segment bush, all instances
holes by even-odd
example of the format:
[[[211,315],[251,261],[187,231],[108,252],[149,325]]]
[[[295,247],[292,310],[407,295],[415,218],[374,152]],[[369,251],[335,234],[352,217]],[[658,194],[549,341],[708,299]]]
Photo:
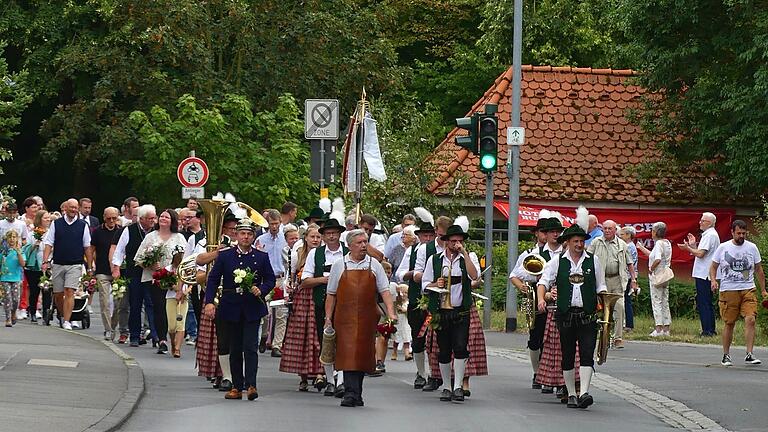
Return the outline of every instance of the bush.
[[[695,285],[691,282],[681,282],[674,279],[669,283],[669,305],[671,318],[697,318],[698,316],[695,305]],[[645,277],[638,277],[638,283],[641,291],[633,303],[633,311],[635,315],[653,315],[650,294],[649,280]]]
[[[505,310],[508,272],[507,267],[508,242],[495,242],[492,249],[493,259],[493,268],[491,269],[492,277],[492,285],[491,306],[493,310]],[[479,243],[467,242],[467,249],[475,253],[480,257],[485,256],[485,250]],[[532,247],[532,243],[527,241],[520,241],[518,244],[518,253],[523,251]],[[518,291],[518,306],[520,303],[520,296]]]
[[[764,203],[763,214],[759,217],[754,219],[753,223],[756,232],[754,236],[750,239],[755,242],[759,250],[762,257],[768,257],[768,215],[768,203]],[[757,324],[759,329],[764,333],[768,333],[768,310],[759,303],[758,308]],[[763,270],[766,271],[766,266],[763,264]],[[762,262],[766,262],[764,258]]]

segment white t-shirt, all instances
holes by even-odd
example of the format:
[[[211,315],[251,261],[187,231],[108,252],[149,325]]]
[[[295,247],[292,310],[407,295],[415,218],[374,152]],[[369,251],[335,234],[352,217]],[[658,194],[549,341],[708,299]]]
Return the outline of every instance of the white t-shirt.
[[[734,291],[751,289],[755,287],[754,276],[754,272],[755,264],[759,264],[761,260],[760,252],[754,243],[745,240],[743,244],[739,246],[732,241],[728,241],[721,244],[716,250],[712,262],[719,264],[718,271],[718,278],[720,278],[720,291]]]
[[[698,244],[697,249],[708,251],[702,258],[696,257],[695,256],[692,274],[693,277],[707,280],[709,279],[709,271],[715,251],[720,245],[720,238],[713,226],[703,232],[701,239]]]

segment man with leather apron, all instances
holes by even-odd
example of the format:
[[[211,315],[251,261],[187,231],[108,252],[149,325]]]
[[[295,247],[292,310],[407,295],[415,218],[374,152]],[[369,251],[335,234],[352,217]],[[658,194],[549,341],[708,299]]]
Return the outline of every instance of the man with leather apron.
[[[363,406],[362,389],[364,374],[375,370],[375,342],[376,328],[379,318],[377,303],[377,292],[381,295],[387,310],[386,314],[391,320],[396,321],[393,300],[388,290],[389,282],[382,265],[367,253],[368,239],[364,230],[354,229],[347,234],[347,243],[350,251],[346,256],[332,265],[327,288],[325,328],[333,327],[336,332],[336,369],[344,372],[345,391],[340,406],[348,407]]]

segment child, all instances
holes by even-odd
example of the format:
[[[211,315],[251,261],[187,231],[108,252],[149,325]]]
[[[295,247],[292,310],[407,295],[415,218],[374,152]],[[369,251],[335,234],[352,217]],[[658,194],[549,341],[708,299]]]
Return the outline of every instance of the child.
[[[6,233],[0,253],[0,259],[3,263],[0,267],[0,284],[4,293],[3,302],[6,317],[5,326],[10,327],[16,324],[16,311],[19,306],[19,299],[23,270],[25,263],[23,256],[20,249],[21,245],[18,233],[14,230],[10,230]]]

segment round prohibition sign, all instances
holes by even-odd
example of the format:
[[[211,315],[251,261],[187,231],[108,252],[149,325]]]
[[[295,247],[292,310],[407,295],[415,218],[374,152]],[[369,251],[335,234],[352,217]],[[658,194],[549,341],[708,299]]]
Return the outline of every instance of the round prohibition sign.
[[[311,119],[314,126],[318,128],[322,128],[326,127],[331,124],[332,116],[332,108],[326,104],[322,103],[319,103],[313,107],[311,113]]]
[[[200,187],[206,184],[209,177],[209,170],[206,163],[202,159],[195,157],[188,157],[180,163],[177,169],[177,177],[180,183],[185,187]]]

